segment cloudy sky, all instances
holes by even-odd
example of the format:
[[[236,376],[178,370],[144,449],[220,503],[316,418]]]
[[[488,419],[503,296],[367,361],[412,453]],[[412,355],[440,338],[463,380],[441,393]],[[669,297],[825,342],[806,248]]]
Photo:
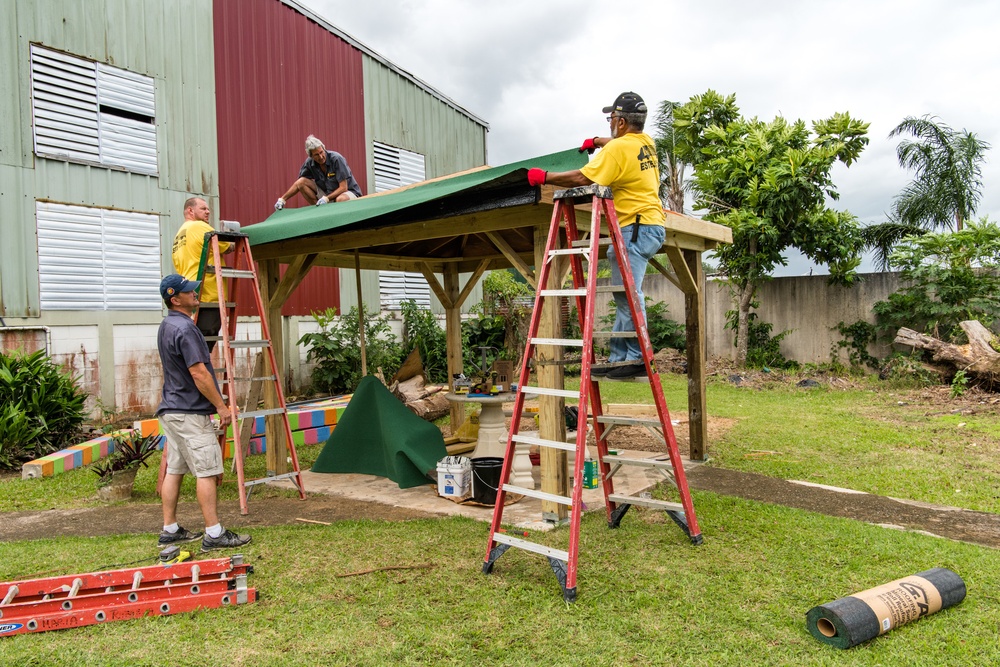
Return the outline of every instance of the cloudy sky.
[[[867,222],[882,221],[894,196],[911,178],[896,162],[896,143],[886,136],[904,117],[933,114],[956,129],[967,129],[994,146],[983,169],[984,195],[979,212],[1000,220],[1000,5],[994,1],[939,0],[759,0],[755,3],[738,0],[596,2],[592,0],[299,0],[316,13],[489,122],[489,163],[498,165],[576,146],[586,137],[608,133],[602,109],[622,90],[635,90],[651,105],[666,99],[683,102],[709,88],[735,96],[743,114],[769,120],[775,116],[813,121],[843,110],[869,123],[870,143],[857,164],[834,171],[843,207]],[[808,273],[808,264],[794,258],[784,274]]]

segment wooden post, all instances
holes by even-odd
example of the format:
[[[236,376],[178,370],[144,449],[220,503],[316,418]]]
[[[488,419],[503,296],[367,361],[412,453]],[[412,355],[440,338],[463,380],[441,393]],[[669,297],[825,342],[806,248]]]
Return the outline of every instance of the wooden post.
[[[448,376],[447,381],[450,389],[453,376],[463,371],[462,337],[461,326],[461,305],[459,301],[460,293],[458,267],[450,262],[444,267],[443,282],[443,288],[447,302],[443,303],[446,313],[446,343]],[[450,421],[453,434],[465,422],[465,404],[460,402],[452,402],[450,409]]]
[[[364,308],[362,295],[361,268],[359,249],[355,249],[354,253],[355,257],[355,274],[357,286],[357,299],[359,319],[359,333],[362,379],[367,375],[366,350]]]
[[[569,496],[569,480],[567,472],[567,452],[546,447],[540,451],[541,491],[564,496]],[[564,411],[565,399],[561,397],[541,395],[539,399],[539,434],[542,439],[564,442],[566,438]],[[543,362],[563,360],[563,350],[562,346],[537,346],[536,351],[536,373],[538,386],[564,389],[564,367],[560,364]],[[544,303],[537,336],[543,338],[561,338],[561,308],[558,298],[548,298]],[[535,228],[534,242],[535,254],[535,275],[539,275],[545,259],[548,226]],[[568,507],[543,499],[542,510],[544,520],[560,523],[568,518]],[[563,272],[559,264],[555,262],[549,273],[548,289],[559,288]]]
[[[685,317],[687,356],[689,436],[690,445],[689,459],[701,461],[706,460],[708,439],[705,373],[705,279],[702,263],[702,252],[690,250],[683,250],[684,261],[697,289],[694,293],[689,292],[685,293]]]
[[[259,281],[264,312],[259,315],[267,322],[271,338],[271,344],[276,360],[276,371],[279,381],[282,381],[284,368],[284,339],[280,305],[274,307],[271,303],[271,296],[277,291],[280,281],[280,269],[278,260],[266,260],[259,263]],[[287,445],[283,428],[278,415],[267,415],[265,419],[267,475],[279,475],[287,472]],[[278,403],[277,394],[273,384],[267,382],[264,393],[264,408],[276,408]]]

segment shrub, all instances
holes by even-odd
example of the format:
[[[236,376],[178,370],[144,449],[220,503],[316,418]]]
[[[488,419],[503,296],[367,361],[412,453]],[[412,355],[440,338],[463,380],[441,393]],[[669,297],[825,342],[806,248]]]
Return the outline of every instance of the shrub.
[[[843,337],[842,341],[835,341],[831,347],[831,363],[834,367],[839,365],[839,350],[847,350],[849,364],[852,369],[859,370],[865,367],[875,370],[879,369],[879,361],[868,352],[868,346],[876,341],[876,328],[873,324],[860,320],[849,326],[842,321],[835,327]]]
[[[87,395],[77,384],[77,378],[66,373],[46,356],[44,352],[40,351],[32,354],[16,353],[9,354],[0,352],[0,446],[0,468],[15,468],[21,463],[49,454],[73,443],[80,434],[82,424],[86,416],[84,405]]]
[[[662,302],[653,302],[650,297],[645,297],[647,329],[654,352],[667,348],[676,349],[682,351],[686,349],[686,339],[685,326],[669,318],[669,313],[666,304]],[[612,330],[616,316],[616,303],[612,300],[609,304],[609,314],[600,318],[600,324],[603,330]],[[577,339],[580,335],[578,319],[575,307],[567,323],[567,330],[575,331]],[[601,344],[600,351],[604,353],[608,351],[609,339],[603,337],[599,340],[595,339],[595,344]]]
[[[786,359],[780,351],[780,343],[792,330],[787,330],[771,337],[773,325],[759,320],[756,313],[750,311],[749,315],[746,366],[750,368],[767,368],[796,369],[800,367],[797,361]],[[738,324],[738,311],[732,310],[726,312],[727,321],[725,328],[736,331]],[[757,305],[752,303],[751,308]],[[736,342],[734,338],[734,347]]]
[[[448,383],[446,333],[439,325],[435,316],[429,309],[420,308],[413,299],[408,299],[401,302],[401,310],[403,317],[403,333],[402,352],[408,354],[415,347],[419,350],[425,373],[431,383]]]
[[[103,460],[91,466],[91,470],[98,476],[98,486],[104,486],[112,482],[114,473],[132,469],[136,469],[140,466],[148,467],[146,460],[156,452],[159,441],[159,434],[143,436],[137,432],[116,436],[112,438],[115,448],[113,453]]]
[[[320,327],[320,331],[306,334],[299,339],[298,344],[311,346],[307,355],[307,361],[317,360],[317,364],[312,373],[312,383],[315,391],[335,394],[352,392],[362,378],[361,369],[360,330],[358,324],[358,310],[355,306],[345,317],[338,317],[334,309],[313,313],[313,318]],[[401,350],[385,316],[377,316],[365,309],[365,326],[366,360],[369,372],[382,368],[384,374],[390,377],[395,372],[402,360]]]

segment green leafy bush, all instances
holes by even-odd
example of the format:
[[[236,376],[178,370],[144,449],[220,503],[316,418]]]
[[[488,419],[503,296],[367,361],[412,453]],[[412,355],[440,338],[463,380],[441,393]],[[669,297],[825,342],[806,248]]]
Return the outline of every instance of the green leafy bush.
[[[482,363],[480,347],[494,347],[496,351],[487,351],[487,364],[498,358],[514,360],[517,365],[523,356],[533,305],[533,290],[527,283],[517,281],[511,271],[493,271],[483,280],[483,300],[471,309],[478,317],[463,323],[463,339],[465,343],[465,356],[463,360],[467,368],[479,369]],[[503,336],[498,334],[502,325]]]
[[[156,434],[144,436],[137,432],[112,437],[114,444],[114,452],[103,460],[92,465],[90,469],[98,476],[98,486],[108,485],[112,480],[114,473],[130,469],[137,469],[140,465],[148,468],[147,459],[156,452],[160,436]]]
[[[650,297],[645,297],[647,329],[654,352],[667,348],[676,349],[682,351],[686,349],[686,335],[685,326],[669,318],[669,312],[666,304],[662,302],[653,302]],[[613,300],[609,302],[609,314],[600,318],[600,325],[603,330],[612,330],[616,316],[616,304]],[[575,307],[567,321],[567,331],[572,324],[572,329],[579,338],[579,323]],[[609,338],[601,338],[598,342],[595,338],[595,344],[601,345],[600,352],[607,354]]]
[[[850,367],[859,370],[866,367],[876,370],[879,368],[879,360],[868,352],[869,345],[875,342],[877,335],[875,326],[871,323],[860,320],[848,326],[842,321],[835,327],[843,338],[839,341],[834,342],[831,348],[831,363],[835,366],[839,365],[839,350],[846,350]]]
[[[768,368],[795,369],[799,368],[798,362],[786,358],[780,351],[780,343],[792,330],[786,330],[772,337],[771,332],[774,325],[759,320],[756,312],[750,312],[748,326],[748,342],[746,366],[750,368]],[[738,323],[738,311],[732,310],[726,312],[727,321],[725,328],[736,332]]]
[[[408,354],[415,347],[419,350],[425,373],[431,383],[448,383],[446,333],[439,325],[437,319],[429,309],[420,308],[413,299],[408,299],[401,302],[401,310],[403,317],[403,331],[402,352]]]
[[[873,306],[880,334],[891,340],[901,326],[952,342],[963,342],[965,337],[958,324],[966,320],[978,320],[990,328],[1000,317],[1000,227],[984,218],[977,223],[972,221],[963,230],[955,232],[932,233],[905,239],[890,256],[891,266],[900,269],[904,287]]]
[[[49,359],[43,351],[30,354],[0,352],[0,468],[14,468],[22,463],[56,451],[75,442],[80,435],[82,424],[86,416],[84,405],[88,394],[78,387],[76,378],[66,373]]]
[[[320,327],[320,331],[305,334],[299,339],[298,344],[311,346],[307,354],[307,361],[318,361],[312,373],[313,389],[318,392],[335,394],[352,392],[362,378],[361,369],[360,330],[358,323],[358,310],[355,306],[345,317],[338,317],[334,309],[313,313],[313,318]],[[385,316],[377,316],[365,309],[365,334],[367,367],[370,373],[381,367],[385,376],[391,376],[398,368],[401,361],[401,350]]]

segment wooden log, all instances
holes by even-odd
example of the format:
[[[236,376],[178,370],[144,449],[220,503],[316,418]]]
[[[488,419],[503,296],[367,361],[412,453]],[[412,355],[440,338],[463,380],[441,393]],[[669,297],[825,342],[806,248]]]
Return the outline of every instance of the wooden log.
[[[441,393],[437,393],[413,402],[406,403],[406,406],[418,416],[427,421],[432,421],[441,417],[449,413],[451,405],[449,401]]]
[[[978,321],[963,321],[960,326],[967,336],[970,343],[963,345],[952,344],[907,328],[900,328],[893,343],[930,351],[934,362],[944,362],[973,375],[987,377],[992,377],[1000,374],[1000,354],[990,345],[997,337]]]

